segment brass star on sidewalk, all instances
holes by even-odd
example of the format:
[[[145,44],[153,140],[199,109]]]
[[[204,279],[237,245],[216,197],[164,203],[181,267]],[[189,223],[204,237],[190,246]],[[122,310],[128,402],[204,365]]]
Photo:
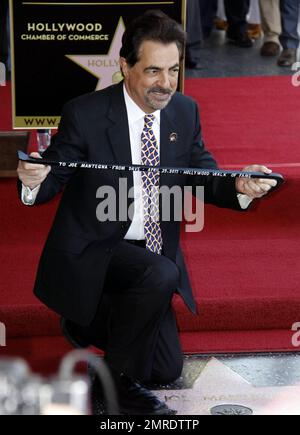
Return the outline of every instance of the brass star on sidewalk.
[[[97,90],[103,89],[122,80],[122,76],[120,71],[119,58],[119,53],[121,46],[122,37],[125,30],[125,26],[122,18],[120,18],[118,25],[109,50],[108,54],[104,55],[65,55],[69,59],[92,74],[99,79],[96,89]]]
[[[259,388],[252,385],[217,359],[212,358],[207,364],[195,382],[192,388],[187,389],[165,390],[153,392],[162,400],[165,400],[170,408],[177,410],[179,415],[209,415],[212,408],[217,406],[226,404],[231,405],[239,405],[253,409],[253,415],[300,415],[300,386],[278,387],[265,387]]]

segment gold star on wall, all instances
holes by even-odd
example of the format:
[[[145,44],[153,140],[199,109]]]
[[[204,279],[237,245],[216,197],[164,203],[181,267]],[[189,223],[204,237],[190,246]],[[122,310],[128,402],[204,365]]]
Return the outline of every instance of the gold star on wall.
[[[119,54],[122,42],[122,37],[125,30],[125,25],[123,19],[120,18],[117,28],[110,47],[109,52],[105,55],[99,54],[101,55],[66,55],[66,57],[99,79],[96,89],[97,90],[103,89],[122,80],[122,75],[120,71]]]

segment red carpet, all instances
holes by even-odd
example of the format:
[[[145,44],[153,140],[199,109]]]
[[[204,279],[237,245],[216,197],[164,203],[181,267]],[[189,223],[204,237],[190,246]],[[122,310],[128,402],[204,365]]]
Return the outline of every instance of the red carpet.
[[[300,119],[300,88],[293,87],[290,76],[283,77],[254,77],[211,79],[193,79],[187,80],[185,92],[198,100],[201,111],[201,116],[205,140],[215,155],[220,165],[234,164],[233,165],[247,164],[255,162],[266,163],[300,163],[299,131]]]
[[[5,87],[0,87],[0,131],[8,131],[12,130],[12,121],[11,98],[11,85],[9,81]],[[29,151],[36,151],[37,147],[36,135],[33,129],[30,139]]]
[[[299,128],[300,122],[299,99],[300,89],[292,87],[288,77],[263,78],[219,79],[187,80],[186,93],[198,99],[201,109],[205,140],[223,167],[238,166],[250,163],[274,163],[276,171],[281,172],[288,178],[283,188],[255,206],[253,210],[246,214],[206,207],[205,230],[198,234],[183,234],[182,241],[199,309],[199,317],[192,316],[177,298],[175,302],[183,347],[186,352],[196,353],[217,352],[238,352],[296,350],[291,343],[293,323],[300,322],[299,266],[300,212],[299,188],[300,184],[300,167]],[[14,180],[1,180],[0,182],[1,207],[0,220],[1,241],[0,250],[1,278],[0,283],[0,321],[6,323],[8,334],[8,346],[0,349],[0,354],[7,353],[26,357],[36,370],[48,371],[54,368],[60,356],[70,348],[59,335],[57,317],[37,302],[31,293],[37,262],[57,205],[56,201],[41,207],[27,209],[18,203]],[[0,88],[0,130],[10,129],[11,125],[6,113],[8,108],[7,93],[8,89]]]
[[[10,130],[12,129],[11,108],[11,87],[9,82],[6,87],[0,87],[0,131],[6,130]]]

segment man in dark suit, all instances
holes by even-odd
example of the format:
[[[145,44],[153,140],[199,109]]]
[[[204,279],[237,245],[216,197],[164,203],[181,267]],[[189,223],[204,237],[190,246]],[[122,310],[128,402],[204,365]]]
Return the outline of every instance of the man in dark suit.
[[[20,163],[18,169],[22,200],[26,205],[40,204],[49,201],[65,186],[62,199],[40,261],[34,292],[45,304],[68,320],[68,332],[84,344],[92,344],[105,351],[105,358],[112,372],[117,388],[121,410],[126,413],[159,414],[171,413],[167,406],[135,380],[142,382],[169,383],[180,376],[183,362],[176,323],[171,304],[173,293],[178,291],[192,311],[197,312],[179,247],[180,225],[172,214],[168,222],[161,220],[162,202],[159,220],[149,217],[149,208],[155,201],[150,192],[156,192],[159,186],[190,186],[195,190],[197,186],[204,186],[206,202],[239,210],[248,206],[252,199],[264,196],[277,182],[271,181],[230,180],[213,177],[145,174],[112,171],[74,170]],[[58,133],[43,157],[58,161],[74,160],[129,164],[133,163],[166,166],[216,168],[216,162],[203,144],[197,106],[193,100],[176,92],[178,82],[179,66],[184,52],[185,34],[180,26],[161,12],[149,12],[134,21],[127,29],[123,37],[120,62],[124,83],[75,99],[65,106]],[[140,187],[144,196],[135,198],[135,212],[132,218],[99,220],[99,188],[104,186],[112,187],[117,199],[117,216],[119,200],[134,186],[135,194]],[[254,166],[247,169],[271,172],[266,167]]]

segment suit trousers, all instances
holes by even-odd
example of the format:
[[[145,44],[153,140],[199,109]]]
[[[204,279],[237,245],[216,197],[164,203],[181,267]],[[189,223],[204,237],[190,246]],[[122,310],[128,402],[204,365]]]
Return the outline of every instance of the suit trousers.
[[[228,32],[228,36],[234,38],[238,37],[246,33],[248,24],[247,23],[247,15],[249,11],[250,5],[250,0],[226,0],[224,1],[227,20],[229,25]]]
[[[1,0],[0,3],[0,62],[6,63],[8,58],[8,52],[9,50],[8,45],[7,24],[8,4],[8,0]]]
[[[187,0],[187,35],[186,56],[189,61],[200,62],[201,58],[201,50],[203,43],[203,34],[202,30],[201,21],[200,9],[198,1],[192,0]]]
[[[200,12],[202,27],[203,33],[205,38],[209,37],[212,30],[214,26],[214,19],[217,14],[217,11],[218,5],[216,0],[198,0],[199,2],[200,8]]]
[[[175,316],[171,304],[172,297],[178,286],[179,270],[176,264],[166,257],[151,253],[143,247],[124,241],[118,245],[110,262],[107,272],[103,295],[98,308],[97,313],[91,325],[86,328],[77,326],[80,334],[96,347],[105,351],[105,361],[114,369],[142,382],[169,383],[180,377],[183,365],[183,358]]]
[[[282,33],[280,39],[281,44],[284,49],[297,49],[299,45],[300,40],[298,30],[299,17],[300,5],[300,0],[281,0],[281,9],[282,29]]]
[[[262,23],[262,27],[264,34],[264,42],[274,42],[278,44],[280,43],[279,40],[282,30],[281,23],[280,4],[280,0],[260,0],[261,19]]]

